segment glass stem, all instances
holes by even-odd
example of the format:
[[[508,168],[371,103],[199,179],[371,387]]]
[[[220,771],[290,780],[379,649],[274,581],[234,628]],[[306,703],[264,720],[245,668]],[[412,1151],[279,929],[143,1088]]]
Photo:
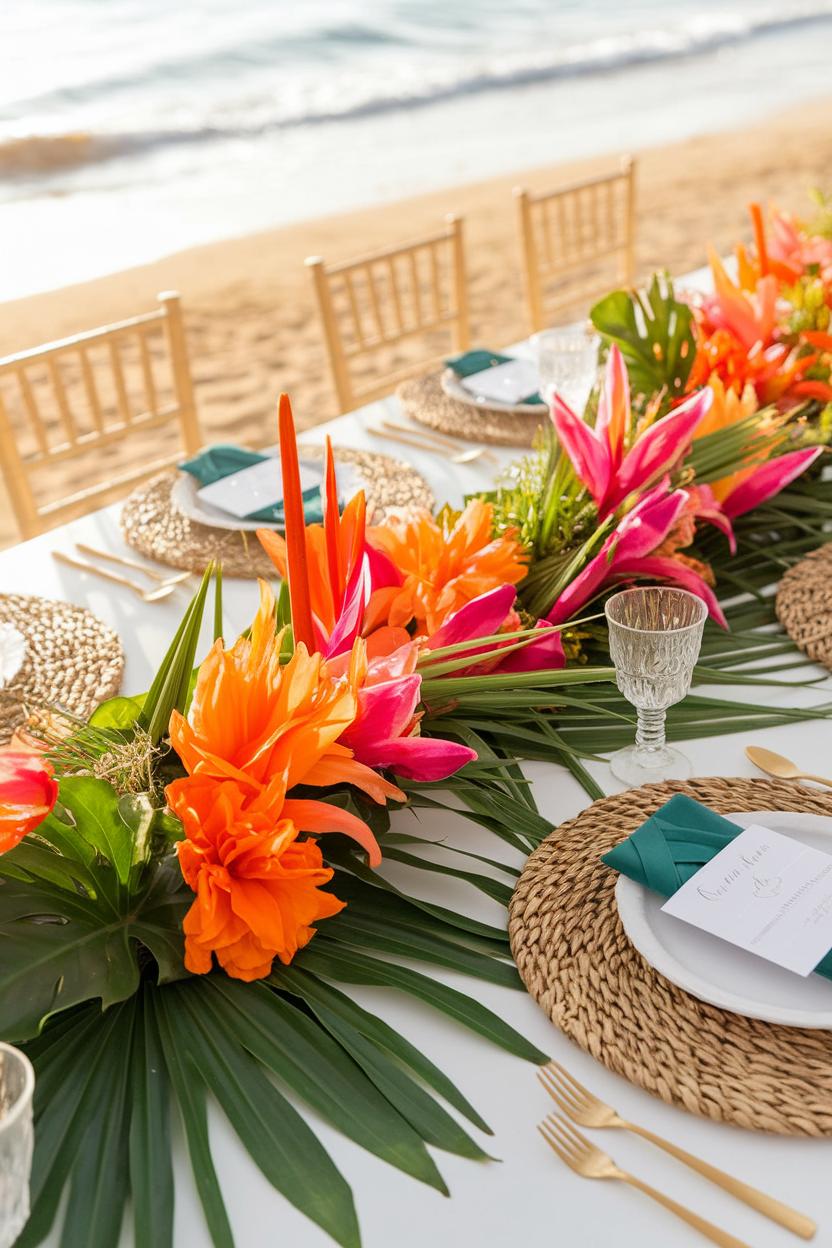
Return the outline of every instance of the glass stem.
[[[665,729],[666,711],[662,709],[639,709],[637,716],[636,743],[637,748],[642,751],[654,752],[663,748],[665,744]]]

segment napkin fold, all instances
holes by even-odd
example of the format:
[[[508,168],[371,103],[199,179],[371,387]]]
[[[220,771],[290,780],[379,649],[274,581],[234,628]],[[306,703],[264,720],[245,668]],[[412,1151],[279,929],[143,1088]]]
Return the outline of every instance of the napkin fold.
[[[194,477],[201,486],[206,486],[246,468],[270,458],[266,455],[230,444],[217,444],[204,449],[192,458],[178,464],[178,468]],[[321,495],[319,486],[314,486],[303,492],[304,513],[307,523],[320,523],[322,519]],[[284,521],[283,503],[279,503],[247,514],[245,519],[280,524]]]
[[[458,356],[447,358],[445,362],[458,377],[464,378],[498,365],[511,362],[514,357],[488,351],[484,349],[473,349]],[[545,406],[545,402],[536,391],[518,401],[527,404],[540,404]]]
[[[684,794],[676,794],[626,839],[602,856],[602,861],[608,866],[666,898],[674,893],[742,831],[741,827]],[[832,950],[815,966],[815,972],[832,981]]]

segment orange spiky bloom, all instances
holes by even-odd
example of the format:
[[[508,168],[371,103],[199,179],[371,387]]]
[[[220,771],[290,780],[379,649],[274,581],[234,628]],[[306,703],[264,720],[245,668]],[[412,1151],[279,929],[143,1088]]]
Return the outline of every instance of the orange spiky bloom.
[[[364,660],[361,642],[356,645],[347,676],[335,679],[328,675],[319,654],[310,654],[302,642],[287,663],[280,664],[281,635],[275,633],[275,598],[268,584],[260,581],[260,604],[248,638],[242,636],[228,651],[218,639],[200,667],[188,718],[174,711],[170,725],[170,740],[189,776],[232,779],[253,796],[279,779],[283,795],[297,784],[324,786],[343,782],[355,785],[380,803],[389,798],[403,800],[402,792],[359,762],[336,740],[356,718],[357,692]]]
[[[365,634],[382,624],[401,629],[415,620],[417,632],[434,632],[457,610],[473,599],[501,585],[519,583],[527,573],[527,554],[512,530],[493,538],[493,510],[490,503],[475,499],[470,501],[460,515],[434,519],[427,511],[411,519],[392,519],[368,530],[368,541],[386,555],[403,577],[402,585],[383,588],[374,593],[369,604],[365,625]]]
[[[212,970],[212,953],[230,976],[249,981],[268,975],[276,956],[286,965],[314,935],[316,922],[339,912],[345,903],[320,888],[333,877],[333,870],[324,866],[320,849],[314,840],[298,840],[300,829],[272,790],[266,789],[251,801],[237,782],[192,779],[169,786],[168,802],[182,823],[186,838],[177,846],[183,878],[197,895],[184,920],[186,970],[198,975]]]
[[[177,846],[183,876],[197,895],[184,923],[187,968],[197,974],[210,970],[212,952],[230,975],[249,980],[267,974],[275,955],[287,963],[312,936],[314,922],[337,912],[343,904],[319,888],[332,877],[314,841],[298,839],[302,833],[344,832],[367,850],[371,867],[380,864],[381,851],[369,826],[351,813],[325,801],[286,795],[297,785],[321,787],[344,783],[358,787],[378,802],[404,799],[404,794],[337,741],[359,716],[358,692],[368,670],[364,642],[357,640],[336,671],[300,642],[288,662],[281,663],[282,634],[275,633],[275,600],[269,585],[260,581],[260,605],[249,634],[227,650],[219,639],[200,667],[187,719],[175,711],[171,718],[169,739],[188,775],[167,785],[166,801],[182,823],[186,838]]]

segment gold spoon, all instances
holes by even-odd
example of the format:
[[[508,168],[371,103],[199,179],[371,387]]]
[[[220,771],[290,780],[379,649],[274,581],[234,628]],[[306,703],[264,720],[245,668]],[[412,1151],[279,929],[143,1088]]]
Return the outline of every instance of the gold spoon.
[[[795,763],[783,756],[767,749],[760,747],[748,746],[745,751],[748,758],[754,765],[767,774],[779,779],[809,780],[832,788],[832,780],[810,773],[801,771]]]

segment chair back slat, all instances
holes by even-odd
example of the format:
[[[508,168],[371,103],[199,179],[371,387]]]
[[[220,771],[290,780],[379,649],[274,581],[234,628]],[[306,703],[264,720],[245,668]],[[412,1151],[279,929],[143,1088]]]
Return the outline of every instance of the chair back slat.
[[[148,411],[153,414],[157,412],[159,404],[150,351],[146,331],[140,330],[137,334],[146,402]]]
[[[189,454],[198,450],[201,443],[178,294],[162,294],[156,311],[0,359],[0,467],[22,537],[29,538],[62,520],[104,503],[129,485],[151,475],[158,465],[158,438],[140,442],[154,430],[179,425],[181,444]],[[59,494],[66,478],[47,477],[55,465],[86,456],[92,475],[101,474],[102,452],[107,452],[104,480],[67,496]],[[133,457],[141,462],[127,474],[119,475],[109,457],[128,436],[134,441]],[[160,377],[154,356],[167,358],[165,377]],[[166,457],[165,464],[181,458],[182,449]],[[48,488],[38,487],[35,477],[42,477]],[[72,477],[84,479],[83,467]]]
[[[536,331],[561,318],[581,311],[579,300],[601,297],[615,282],[630,284],[634,278],[635,206],[635,163],[626,157],[618,173],[593,178],[547,193],[534,195],[520,187],[515,190],[530,329]],[[588,280],[579,286],[576,279],[582,271]]]
[[[346,263],[327,267],[319,256],[308,259],[318,303],[339,409],[346,412],[388,391],[394,382],[410,376],[443,357],[432,340],[438,334],[450,339],[450,349],[465,350],[469,342],[468,305],[461,219],[449,216],[447,229],[439,234]],[[431,350],[429,360],[422,358],[402,367],[400,345],[423,337]]]
[[[95,380],[95,377],[86,346],[81,345],[78,350],[78,354],[81,366],[81,371],[86,400],[93,419],[95,429],[100,433],[104,433],[104,421],[101,403]]]

